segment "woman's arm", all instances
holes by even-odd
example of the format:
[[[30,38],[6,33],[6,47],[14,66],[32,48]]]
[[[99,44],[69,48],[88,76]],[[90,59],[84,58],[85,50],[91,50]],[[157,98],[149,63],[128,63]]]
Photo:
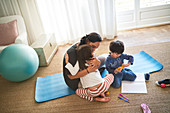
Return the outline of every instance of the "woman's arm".
[[[74,75],[69,75],[67,76],[71,79],[74,79],[82,77],[86,75],[91,72],[97,72],[95,71],[99,68],[94,66],[89,66],[88,68],[80,71],[75,75],[73,76]]]
[[[100,60],[99,62],[97,60],[96,62],[96,59],[95,58],[93,62],[93,60],[90,62],[88,63],[92,64],[96,64],[98,63],[98,65],[97,66],[93,65],[89,65],[88,68],[83,70],[79,71],[79,67],[78,60],[74,67],[69,63],[69,57],[67,53],[65,54],[65,58],[66,66],[64,66],[68,69],[71,74],[72,75],[68,75],[68,76],[70,79],[74,79],[82,77],[86,75],[91,72],[96,72],[96,68],[97,70],[100,65]]]

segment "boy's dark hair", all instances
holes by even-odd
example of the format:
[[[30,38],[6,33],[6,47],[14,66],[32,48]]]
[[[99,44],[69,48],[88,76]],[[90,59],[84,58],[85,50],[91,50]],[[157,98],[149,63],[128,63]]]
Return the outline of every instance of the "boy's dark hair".
[[[118,41],[113,41],[110,43],[110,47],[109,48],[111,52],[121,54],[124,52],[124,45],[122,41],[116,40]]]
[[[94,32],[91,33],[81,38],[79,46],[80,45],[87,44],[88,40],[89,41],[94,43],[95,42],[101,42],[102,40],[102,39],[99,34],[98,34]]]
[[[93,50],[92,46],[85,44],[80,46],[77,48],[77,61],[78,59],[80,69],[85,69],[88,67],[85,65],[86,61],[87,60],[92,60],[93,55],[92,54]]]

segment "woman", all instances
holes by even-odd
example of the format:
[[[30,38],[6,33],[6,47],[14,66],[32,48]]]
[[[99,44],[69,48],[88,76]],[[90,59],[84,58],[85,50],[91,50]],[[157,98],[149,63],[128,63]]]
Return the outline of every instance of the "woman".
[[[73,75],[71,75],[71,74],[65,66],[66,66],[66,63],[65,58],[64,56],[63,65],[63,73],[66,84],[72,89],[74,90],[78,89],[78,86],[80,81],[80,77],[82,77],[89,73],[90,72],[95,72],[96,70],[97,69],[103,65],[104,65],[105,59],[104,57],[100,56],[97,58],[101,61],[99,63],[98,60],[95,59],[90,61],[92,64],[93,62],[93,66],[88,66],[88,68],[80,71],[80,70],[76,73]],[[98,34],[94,32],[92,33],[91,33],[81,38],[80,42],[75,44],[72,46],[67,50],[67,54],[64,55],[67,55],[68,54],[69,59],[69,63],[74,67],[77,61],[77,57],[76,56],[77,50],[76,50],[78,46],[85,44],[87,44],[91,46],[92,46],[94,52],[97,48],[98,48],[102,40],[99,34]]]
[[[96,69],[96,72],[89,72],[87,68],[89,64],[90,65],[92,64],[88,62],[94,59],[96,59],[97,60],[93,53],[94,52],[92,46],[85,44],[80,46],[77,49],[77,58],[78,60],[75,66],[74,67],[70,64],[68,60],[69,59],[68,55],[66,58],[65,56],[66,64],[67,64],[66,67],[70,72],[73,76],[75,73],[73,72],[80,70],[86,69],[89,73],[86,75],[82,77],[80,77],[80,82],[82,86],[82,88],[78,88],[76,91],[76,94],[82,98],[84,98],[90,101],[95,101],[106,102],[110,101],[110,97],[106,97],[104,93],[107,91],[113,81],[113,77],[114,78],[112,74],[107,74],[106,77],[102,78],[100,74],[98,69]],[[99,95],[103,98],[98,97]]]

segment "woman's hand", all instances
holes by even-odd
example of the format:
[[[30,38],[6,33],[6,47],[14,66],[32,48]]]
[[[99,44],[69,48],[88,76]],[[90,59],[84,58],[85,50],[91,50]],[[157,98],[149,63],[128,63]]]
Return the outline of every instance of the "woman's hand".
[[[65,60],[66,64],[67,64],[69,60],[69,56],[66,52],[65,55]]]
[[[99,60],[95,57],[93,57],[93,60],[91,60],[87,61],[88,64],[94,68],[95,66],[97,70],[98,69],[101,63],[100,60]]]
[[[87,69],[89,73],[90,72],[97,72],[98,67],[97,67],[93,65],[89,65]]]
[[[96,67],[92,66],[88,66],[88,68],[80,71],[75,75],[69,75],[67,76],[71,79],[74,79],[82,77],[86,75],[90,72],[96,72],[96,70],[97,72]]]

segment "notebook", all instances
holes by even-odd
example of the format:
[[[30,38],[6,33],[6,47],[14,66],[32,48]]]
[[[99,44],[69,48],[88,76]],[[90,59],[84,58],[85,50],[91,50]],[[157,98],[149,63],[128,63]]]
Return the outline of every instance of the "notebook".
[[[147,93],[146,83],[145,80],[144,73],[135,73],[137,77],[135,81],[122,81],[121,92],[122,93]]]

